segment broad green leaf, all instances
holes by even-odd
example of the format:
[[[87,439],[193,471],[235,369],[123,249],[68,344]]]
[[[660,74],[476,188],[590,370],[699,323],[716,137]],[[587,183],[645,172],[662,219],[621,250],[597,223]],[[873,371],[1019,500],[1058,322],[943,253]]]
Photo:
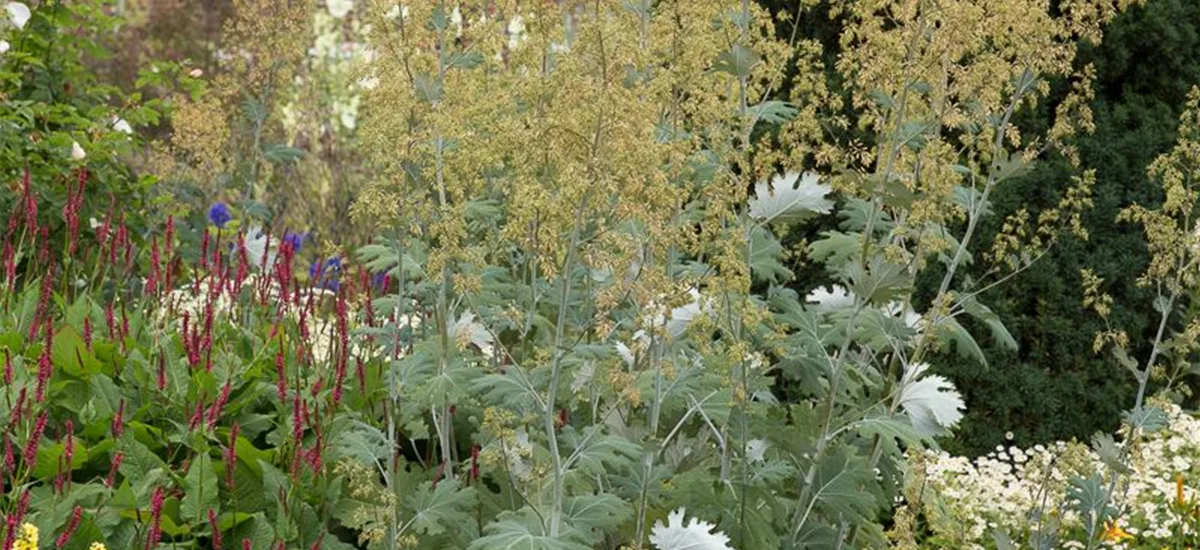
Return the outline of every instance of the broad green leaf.
[[[961,357],[974,359],[984,366],[988,364],[982,350],[972,335],[953,317],[944,317],[939,320],[936,328],[939,337],[953,344],[957,353]]]
[[[484,536],[475,540],[468,546],[468,550],[590,550],[587,540],[579,533],[569,529],[559,537],[551,537],[543,525],[541,518],[526,507],[515,512],[505,511],[497,516],[497,520],[484,527]]]
[[[195,524],[201,524],[207,521],[207,513],[209,509],[219,509],[218,478],[214,468],[212,459],[207,452],[201,452],[194,457],[184,480],[184,494],[180,509],[182,519],[189,521]]]
[[[476,501],[475,489],[470,487],[460,488],[456,480],[442,480],[434,489],[431,482],[422,485],[405,499],[405,504],[413,511],[412,528],[418,533],[428,535],[437,535],[449,530],[461,533],[465,530],[471,530],[475,524],[471,511]]]
[[[960,395],[951,382],[939,375],[929,375],[922,373],[927,367],[923,365],[912,365],[901,390],[900,401],[901,405],[911,420],[914,427],[924,435],[938,435],[955,426],[962,417],[965,405]]]
[[[610,493],[596,495],[587,495],[568,498],[564,504],[563,513],[568,522],[578,531],[588,537],[592,544],[596,544],[603,540],[604,534],[618,527],[630,517],[633,511],[630,504]]]
[[[758,281],[779,282],[791,279],[794,274],[782,263],[783,247],[765,227],[759,226],[751,229],[750,256],[750,267],[753,278]]]
[[[752,50],[740,44],[735,44],[731,49],[721,54],[717,59],[713,67],[714,70],[727,73],[742,78],[749,77],[754,67],[760,62],[760,58],[758,54]]]
[[[974,297],[966,299],[962,303],[963,310],[968,314],[984,323],[989,329],[992,335],[993,339],[1003,347],[1012,351],[1016,351],[1018,347],[1017,343],[1011,334],[1004,325],[999,316],[986,306],[980,303]]]
[[[755,197],[749,201],[749,216],[764,223],[775,221],[796,221],[818,214],[829,213],[834,203],[825,197],[833,190],[829,184],[820,184],[818,174],[806,171],[803,175],[797,172],[789,172],[781,176],[773,176],[770,181],[760,181],[755,186]]]

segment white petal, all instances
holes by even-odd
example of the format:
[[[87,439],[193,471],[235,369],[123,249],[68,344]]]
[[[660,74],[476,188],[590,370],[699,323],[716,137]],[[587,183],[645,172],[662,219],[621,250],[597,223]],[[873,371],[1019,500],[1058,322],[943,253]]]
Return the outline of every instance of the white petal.
[[[635,356],[629,347],[625,344],[621,342],[618,342],[614,344],[618,353],[629,367],[633,367],[635,360]]]
[[[6,10],[11,21],[18,29],[22,29],[30,18],[31,14],[30,9],[24,3],[18,2],[9,2],[6,6]]]
[[[6,52],[10,49],[10,43],[4,40],[0,40],[0,54],[2,54]]]
[[[133,130],[130,124],[125,120],[120,118],[114,117],[115,123],[114,121],[113,128],[115,130],[127,134],[133,134]]]
[[[336,19],[340,19],[346,16],[351,11],[354,6],[354,0],[326,0],[327,9],[330,15]]]
[[[765,440],[759,439],[752,439],[746,443],[746,458],[750,463],[763,462],[765,453],[769,446],[769,445]]]
[[[362,78],[358,82],[358,84],[361,89],[368,90],[373,90],[378,86],[379,82],[379,78],[376,76],[370,76]]]
[[[450,20],[451,24],[455,26],[456,30],[456,36],[461,37],[463,30],[463,18],[459,7],[456,6],[452,12],[450,16]]]
[[[71,150],[71,158],[74,160],[82,160],[86,157],[86,153],[82,147],[77,142],[73,142]]]

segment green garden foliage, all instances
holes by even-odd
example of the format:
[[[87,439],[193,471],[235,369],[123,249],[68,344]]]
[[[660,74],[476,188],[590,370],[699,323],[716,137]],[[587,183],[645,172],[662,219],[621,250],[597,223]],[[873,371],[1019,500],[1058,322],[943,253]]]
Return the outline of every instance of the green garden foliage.
[[[6,223],[0,266],[0,550],[204,549],[736,550],[1054,546],[1065,540],[1085,549],[1137,539],[1137,528],[1170,529],[1170,514],[1195,514],[1186,457],[1196,456],[1189,384],[1200,343],[1200,315],[1190,299],[1200,286],[1200,61],[1192,60],[1200,9],[1180,0],[1081,0],[1048,6],[1041,0],[856,0],[756,3],[745,0],[426,0],[235,0],[217,5],[189,30],[179,3],[0,1],[0,223]],[[1188,540],[1182,530],[1145,534],[1136,544]],[[978,454],[1001,443],[1011,450],[972,462],[942,450]],[[1020,490],[1042,499],[975,499]],[[1174,504],[1160,497],[1176,475]],[[112,59],[125,37],[134,53]],[[993,484],[968,495],[976,476]],[[1174,454],[1150,462],[1155,445]]]

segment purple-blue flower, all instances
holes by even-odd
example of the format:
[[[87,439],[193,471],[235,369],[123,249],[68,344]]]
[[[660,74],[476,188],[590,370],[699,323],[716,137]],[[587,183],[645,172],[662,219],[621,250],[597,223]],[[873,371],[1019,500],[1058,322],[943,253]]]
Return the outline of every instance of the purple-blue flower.
[[[382,272],[372,275],[372,284],[376,289],[385,290],[390,286],[390,276],[385,272]]]
[[[314,261],[310,267],[309,275],[314,281],[317,286],[335,291],[341,286],[337,279],[342,271],[343,264],[340,256],[334,256],[328,258],[325,262],[321,262],[319,259]]]
[[[282,240],[284,244],[289,245],[294,253],[298,253],[301,249],[304,241],[306,238],[307,234],[302,234],[289,231],[286,231]]]
[[[223,202],[217,202],[212,204],[208,211],[208,218],[211,223],[219,228],[223,228],[232,218],[232,216],[228,205]]]

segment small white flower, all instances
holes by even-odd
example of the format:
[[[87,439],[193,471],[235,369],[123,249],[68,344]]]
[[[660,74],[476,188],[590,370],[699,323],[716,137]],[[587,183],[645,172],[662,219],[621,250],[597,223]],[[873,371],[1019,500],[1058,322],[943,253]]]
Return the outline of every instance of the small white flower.
[[[31,17],[30,9],[24,3],[18,2],[7,2],[6,9],[9,19],[16,28],[23,29],[25,25]]]
[[[627,345],[622,342],[616,342],[614,345],[618,353],[629,367],[633,366],[635,362],[635,357],[631,349]]]
[[[759,439],[754,439],[747,442],[746,447],[746,459],[752,463],[760,462],[764,461],[764,455],[769,446],[769,445],[765,440]]]
[[[461,37],[463,32],[463,17],[461,13],[460,8],[456,6],[450,15],[450,21],[456,30],[456,37]]]
[[[666,328],[669,335],[673,338],[678,338],[684,334],[694,319],[704,313],[701,306],[701,298],[697,289],[689,289],[689,294],[692,298],[691,302],[685,305],[672,309],[670,313],[670,319],[666,324]]]
[[[78,142],[73,141],[71,149],[71,158],[77,161],[82,160],[86,157],[86,153],[83,149]]]
[[[133,134],[133,130],[131,126],[127,121],[116,116],[113,116],[113,129],[119,132],[127,134]]]
[[[409,11],[408,7],[405,5],[396,4],[385,13],[385,17],[392,19],[400,18],[407,19]]]
[[[661,522],[656,522],[649,537],[650,541],[659,550],[734,550],[728,545],[729,537],[720,531],[712,532],[717,528],[713,524],[693,518],[685,527],[684,523],[685,513],[684,507],[668,514],[668,523],[665,527]]]
[[[326,0],[326,6],[329,13],[333,18],[340,19],[346,16],[354,7],[354,0]]]
[[[358,86],[362,89],[367,90],[371,90],[375,89],[378,85],[380,81],[378,76],[370,76],[361,78],[358,82]]]
[[[198,68],[194,68],[196,69],[193,69],[188,73],[190,77],[194,78],[198,78],[202,76],[204,74],[202,70]]]
[[[521,15],[514,15],[509,21],[506,28],[508,36],[508,50],[516,50],[525,39],[525,27]]]
[[[474,313],[469,311],[463,313],[454,324],[451,328],[456,340],[460,345],[465,347],[466,344],[474,344],[485,355],[491,355],[493,350],[493,339],[491,333],[480,323],[476,321]]]

